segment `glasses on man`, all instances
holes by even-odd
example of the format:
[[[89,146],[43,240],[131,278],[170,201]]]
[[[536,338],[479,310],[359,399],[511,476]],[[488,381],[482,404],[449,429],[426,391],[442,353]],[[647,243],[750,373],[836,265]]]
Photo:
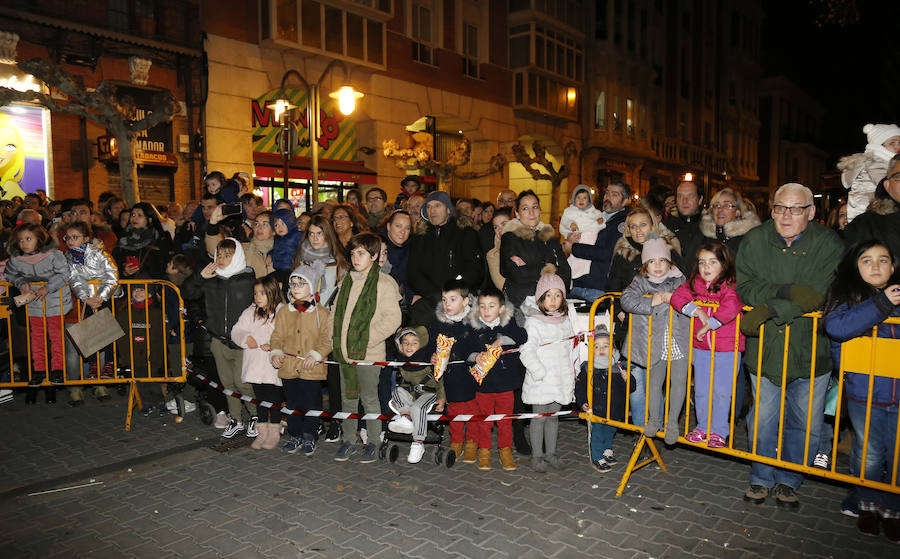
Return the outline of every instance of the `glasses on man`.
[[[367,202],[377,201],[381,201],[385,199],[384,198],[380,196],[376,195],[377,196],[371,196],[366,198]]]
[[[887,177],[886,180],[895,181],[900,181],[900,172],[897,172]]]
[[[797,216],[802,214],[804,210],[809,208],[813,205],[811,204],[800,206],[787,206],[779,204],[775,204],[773,207],[773,212],[777,215],[781,215],[789,210],[791,215]]]
[[[728,210],[737,208],[737,205],[733,203],[716,203],[711,206],[711,208],[715,210],[722,209],[728,209]]]

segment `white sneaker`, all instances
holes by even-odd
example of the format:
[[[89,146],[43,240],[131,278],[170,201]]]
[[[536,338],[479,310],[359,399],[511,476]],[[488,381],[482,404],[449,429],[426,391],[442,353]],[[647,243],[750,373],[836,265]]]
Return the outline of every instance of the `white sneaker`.
[[[246,428],[245,435],[249,438],[254,438],[258,437],[259,433],[257,428],[258,418],[257,416],[252,416],[249,420]]]
[[[388,423],[388,428],[391,432],[405,434],[412,434],[414,426],[412,421],[408,417],[401,415],[397,415]]]
[[[367,428],[364,427],[359,429],[359,435],[362,445],[364,445],[368,444],[368,437]]]
[[[235,420],[231,419],[228,425],[221,436],[229,439],[233,437],[237,434],[245,430],[243,423]]]
[[[10,389],[2,389],[0,392],[0,404],[11,402],[13,399],[13,391]]]
[[[215,428],[220,429],[224,429],[230,424],[231,419],[225,411],[220,411],[216,416],[215,420],[213,424]]]
[[[420,462],[425,452],[424,444],[420,442],[413,442],[410,447],[409,454],[407,460],[409,464],[415,464]]]
[[[172,414],[177,414],[178,413],[176,400],[175,399],[167,401],[166,406],[167,410]],[[196,411],[196,405],[188,400],[184,400],[184,412],[187,414]]]
[[[814,467],[824,469],[828,469],[829,463],[829,455],[822,453],[816,455],[813,463]]]

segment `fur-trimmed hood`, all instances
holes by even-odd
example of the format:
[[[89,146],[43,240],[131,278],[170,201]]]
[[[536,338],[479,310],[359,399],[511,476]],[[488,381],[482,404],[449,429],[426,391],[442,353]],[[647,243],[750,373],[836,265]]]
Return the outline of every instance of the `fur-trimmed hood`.
[[[627,236],[623,232],[623,236],[619,238],[614,247],[614,254],[617,254],[630,261],[636,258],[640,259],[641,255],[640,251],[633,247]],[[648,236],[654,232],[662,239],[666,241],[673,251],[681,255],[681,246],[676,236],[662,223],[657,223],[648,234]]]
[[[444,312],[442,303],[438,301],[435,311],[435,317],[438,322],[447,323],[452,323],[447,314]],[[477,310],[477,300],[470,294],[468,298],[468,304],[470,307],[469,313],[473,310]],[[467,323],[469,314],[461,320],[462,323]]]
[[[48,239],[42,246],[38,247],[37,253],[46,253],[52,250],[58,250],[59,246],[59,242],[55,235],[48,234]],[[7,246],[7,251],[10,257],[19,257],[23,255],[16,239],[11,236]]]
[[[889,215],[900,211],[900,205],[890,197],[884,198],[876,198],[868,205],[868,210],[879,215]]]
[[[863,170],[867,171],[873,183],[876,184],[886,175],[889,159],[885,159],[870,152],[858,153],[842,157],[837,164],[837,169],[841,171],[841,180],[844,187],[849,189],[853,184],[854,180],[858,177]]]
[[[476,303],[472,308],[466,320],[469,325],[474,329],[481,329],[486,327],[485,323],[480,318],[479,310],[476,302]],[[504,303],[502,311],[499,316],[499,326],[506,326],[510,322],[514,315],[514,306],[508,303]]]
[[[536,239],[542,242],[545,242],[555,237],[556,233],[552,226],[542,222],[539,222],[536,228],[532,229],[526,226],[517,218],[507,221],[504,227],[503,234],[512,233],[521,239],[531,241]]]
[[[751,211],[747,211],[738,216],[735,220],[729,222],[724,225],[724,231],[727,238],[730,239],[743,236],[761,223],[756,214]],[[707,238],[716,239],[716,225],[712,216],[709,210],[704,210],[699,227],[702,234]]]
[[[474,222],[471,217],[463,214],[455,214],[449,218],[447,223],[453,220],[457,227],[461,229],[467,227],[474,228]],[[425,219],[419,219],[414,226],[412,233],[416,235],[424,235],[432,224]],[[446,222],[443,226],[447,226]]]

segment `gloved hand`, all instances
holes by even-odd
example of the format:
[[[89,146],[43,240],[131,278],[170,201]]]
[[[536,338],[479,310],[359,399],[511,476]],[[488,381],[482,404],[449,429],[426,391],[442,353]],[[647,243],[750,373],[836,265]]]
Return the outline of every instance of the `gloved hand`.
[[[783,298],[788,299],[802,309],[804,313],[816,311],[821,308],[824,303],[824,296],[812,288],[806,285],[796,285],[790,285],[788,290],[783,289],[779,290],[779,295]],[[787,295],[786,297],[781,294],[786,291],[783,295]]]
[[[756,307],[742,316],[740,326],[740,330],[744,335],[752,337],[758,337],[760,326],[771,317],[771,310],[767,305],[763,304]]]

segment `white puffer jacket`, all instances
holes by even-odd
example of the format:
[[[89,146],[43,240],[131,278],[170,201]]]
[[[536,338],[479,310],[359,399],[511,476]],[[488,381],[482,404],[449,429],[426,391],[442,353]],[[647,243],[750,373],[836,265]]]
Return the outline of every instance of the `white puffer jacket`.
[[[556,402],[564,405],[574,401],[575,376],[579,368],[579,353],[572,340],[559,341],[574,335],[573,323],[570,317],[557,324],[545,322],[536,317],[542,313],[537,307],[533,296],[528,296],[522,306],[522,311],[526,318],[525,327],[528,334],[528,341],[520,347],[520,359],[526,370],[522,391],[522,402],[529,404],[548,404]]]

